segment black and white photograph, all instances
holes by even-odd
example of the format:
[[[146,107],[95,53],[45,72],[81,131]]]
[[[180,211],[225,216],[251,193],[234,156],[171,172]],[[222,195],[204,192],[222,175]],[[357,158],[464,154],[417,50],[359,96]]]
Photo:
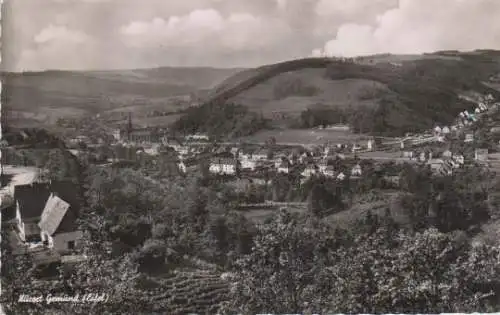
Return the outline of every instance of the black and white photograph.
[[[0,171],[1,265],[0,314],[157,314],[176,315],[493,313],[500,310],[500,0],[3,0],[1,11],[1,164]]]

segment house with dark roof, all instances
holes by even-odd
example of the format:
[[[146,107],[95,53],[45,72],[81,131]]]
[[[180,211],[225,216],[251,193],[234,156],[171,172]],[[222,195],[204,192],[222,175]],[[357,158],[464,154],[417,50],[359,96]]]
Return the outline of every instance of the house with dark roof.
[[[40,230],[37,224],[42,214],[45,205],[50,195],[49,185],[45,183],[34,183],[27,185],[19,185],[14,187],[14,199],[16,212],[15,219],[17,230],[19,237],[23,242],[40,242]]]
[[[447,161],[440,159],[430,159],[427,163],[427,164],[434,175],[441,176],[443,176],[452,175],[453,171],[453,166],[452,164],[449,160]]]
[[[78,242],[82,239],[83,233],[77,229],[76,221],[77,217],[75,209],[72,204],[64,200],[56,194],[52,193],[46,203],[41,216],[38,226],[40,230],[40,238],[47,247],[52,248],[61,253],[70,252],[76,248]]]

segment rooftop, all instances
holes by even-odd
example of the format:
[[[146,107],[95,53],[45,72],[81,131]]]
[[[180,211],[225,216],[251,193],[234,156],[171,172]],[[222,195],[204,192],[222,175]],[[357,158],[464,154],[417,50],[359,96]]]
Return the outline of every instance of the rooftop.
[[[70,209],[70,204],[57,196],[52,195],[46,204],[42,214],[40,222],[38,224],[41,230],[46,231],[49,235],[53,235],[57,232],[69,232],[75,230],[75,222],[76,218],[73,213]]]
[[[14,197],[15,201],[19,204],[20,214],[23,219],[29,219],[41,217],[45,204],[50,196],[50,192],[48,184],[42,183],[34,183],[27,185],[19,185],[14,187]]]

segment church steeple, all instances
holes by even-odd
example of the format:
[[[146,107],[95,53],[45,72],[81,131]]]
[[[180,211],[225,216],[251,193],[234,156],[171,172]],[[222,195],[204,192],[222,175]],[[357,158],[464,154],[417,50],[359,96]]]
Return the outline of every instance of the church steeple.
[[[127,133],[127,139],[130,140],[130,136],[133,130],[132,119],[132,114],[133,113],[129,112],[128,117],[128,121],[126,133]]]

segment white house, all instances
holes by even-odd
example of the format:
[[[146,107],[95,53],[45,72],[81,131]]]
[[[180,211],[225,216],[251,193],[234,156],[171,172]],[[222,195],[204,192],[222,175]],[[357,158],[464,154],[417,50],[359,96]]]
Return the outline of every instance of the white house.
[[[322,162],[318,163],[318,168],[319,172],[323,174],[327,168],[328,166],[327,162],[325,161],[320,161]]]
[[[240,161],[242,169],[255,170],[256,166],[257,166],[257,162],[251,159],[241,159]]]
[[[290,170],[290,166],[288,162],[285,160],[284,159],[278,167],[277,170],[278,173],[283,173],[288,174]]]
[[[279,166],[284,162],[282,161],[287,161],[288,159],[284,156],[277,156],[279,157],[275,157],[273,161],[274,162],[274,166],[276,169],[280,167]]]
[[[231,154],[233,154],[233,156],[238,157],[240,151],[238,147],[232,147],[230,150]]]
[[[261,160],[267,160],[268,156],[268,154],[267,150],[261,149],[260,149],[253,153],[251,158],[256,161]]]
[[[473,142],[474,140],[474,134],[470,133],[466,134],[465,137],[464,142],[469,143],[469,142]]]
[[[446,127],[443,127],[442,132],[444,134],[449,134],[450,132],[450,128],[448,126],[444,126]]]
[[[303,152],[299,158],[299,160],[301,163],[305,163],[309,157],[309,154],[306,152],[304,152],[304,154]]]
[[[402,157],[404,158],[411,159],[414,157],[414,152],[412,151],[403,151],[402,153]]]
[[[201,141],[199,140],[205,141],[209,141],[209,136],[204,134],[193,134],[195,135],[190,135],[186,136],[186,140],[196,140]]]
[[[341,181],[343,181],[346,177],[346,175],[342,172],[341,172],[337,175],[337,179]]]
[[[419,160],[422,162],[424,162],[428,159],[431,160],[432,158],[432,152],[426,151],[422,152],[421,152],[419,156]]]
[[[307,165],[303,172],[300,174],[305,177],[310,177],[316,174],[317,171],[315,165],[311,164],[310,164],[308,165]]]
[[[248,150],[240,150],[239,153],[238,158],[241,160],[239,161],[248,160],[252,160],[252,153]]]
[[[362,148],[359,144],[353,144],[352,147],[351,151],[353,152],[351,153],[354,153],[363,149]]]
[[[374,148],[374,140],[371,139],[367,141],[367,149],[368,151],[372,151]]]
[[[327,145],[324,149],[323,156],[326,157],[331,155],[335,153],[335,151],[332,147],[328,146]]]
[[[437,125],[434,129],[434,133],[436,134],[440,134],[442,132],[442,128],[438,126]]]
[[[177,165],[179,169],[182,173],[186,173],[187,172],[187,168],[183,160],[181,160]]]
[[[358,164],[354,166],[351,170],[351,176],[353,177],[357,177],[362,175],[362,169],[360,165]]]
[[[451,158],[453,155],[451,151],[449,150],[447,150],[443,152],[442,156],[445,158]]]
[[[115,140],[117,141],[121,141],[121,137],[122,133],[120,129],[115,129],[112,134]]]
[[[209,169],[210,173],[225,175],[232,175],[236,174],[238,166],[238,161],[234,159],[228,158],[216,158],[212,160],[210,164]]]

